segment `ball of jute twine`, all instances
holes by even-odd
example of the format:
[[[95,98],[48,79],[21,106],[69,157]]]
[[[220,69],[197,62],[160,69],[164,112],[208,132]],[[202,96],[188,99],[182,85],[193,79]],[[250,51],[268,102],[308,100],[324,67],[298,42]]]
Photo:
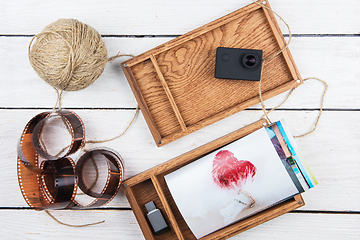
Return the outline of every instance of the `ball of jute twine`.
[[[45,29],[31,40],[28,51],[29,59],[32,66],[38,75],[49,84],[59,91],[77,91],[85,88],[94,82],[103,72],[108,60],[108,55],[106,47],[99,33],[93,28],[75,19],[60,19],[55,22],[45,27]]]
[[[109,59],[106,47],[99,33],[94,28],[75,19],[60,19],[55,22],[46,26],[44,30],[31,39],[28,49],[28,54],[30,62],[32,66],[38,75],[55,89],[57,93],[57,99],[53,110],[57,108],[61,110],[61,98],[63,91],[75,91],[84,89],[93,83],[103,72],[108,61],[112,62],[116,58],[125,56],[128,57],[135,57],[131,54],[119,54],[110,58]]]

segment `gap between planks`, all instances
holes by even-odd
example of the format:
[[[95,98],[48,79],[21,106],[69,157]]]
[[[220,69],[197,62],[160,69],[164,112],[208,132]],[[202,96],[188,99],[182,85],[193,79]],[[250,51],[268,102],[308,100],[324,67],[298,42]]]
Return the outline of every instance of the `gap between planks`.
[[[130,35],[110,34],[105,34],[100,36],[103,38],[174,38],[182,36],[180,35],[175,34],[171,35],[158,35],[154,34],[140,35]],[[292,37],[295,38],[299,37],[299,38],[303,37],[307,37],[311,38],[312,37],[316,38],[325,37],[360,37],[360,34],[293,34],[292,32]],[[23,37],[28,38],[33,37],[36,35],[34,34],[0,34],[0,37],[15,37],[13,38],[19,37]],[[283,34],[284,37],[289,37],[289,34]]]
[[[305,214],[325,214],[329,215],[333,214],[346,215],[360,215],[360,211],[332,211],[322,210],[303,210],[299,209],[297,210],[293,210],[288,213]],[[132,211],[132,209],[130,208],[118,207],[120,208],[114,207],[106,207],[102,208],[82,209],[74,209],[71,211]],[[17,211],[22,210],[35,210],[29,207],[0,207],[0,211],[3,210],[13,210]],[[69,210],[67,209],[62,209],[59,211],[65,210]]]

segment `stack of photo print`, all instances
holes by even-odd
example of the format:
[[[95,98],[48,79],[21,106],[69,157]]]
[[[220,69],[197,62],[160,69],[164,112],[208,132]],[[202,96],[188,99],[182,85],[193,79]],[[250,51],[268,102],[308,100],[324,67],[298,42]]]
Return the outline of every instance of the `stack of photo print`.
[[[172,196],[182,216],[196,238],[200,238],[229,225],[284,201],[315,186],[317,182],[309,167],[303,158],[294,139],[284,121],[281,120],[252,133],[218,149],[183,167],[165,176],[165,180]]]

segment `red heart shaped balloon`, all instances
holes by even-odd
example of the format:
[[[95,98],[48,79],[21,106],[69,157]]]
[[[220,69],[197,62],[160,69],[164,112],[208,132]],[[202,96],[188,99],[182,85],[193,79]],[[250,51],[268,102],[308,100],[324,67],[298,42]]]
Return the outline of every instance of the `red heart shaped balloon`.
[[[223,150],[218,152],[215,156],[213,161],[213,165],[212,176],[215,183],[222,188],[232,188],[237,186],[241,186],[243,182],[249,177],[253,178],[256,173],[256,168],[251,162],[244,160],[239,160],[235,157],[233,153],[227,150]]]

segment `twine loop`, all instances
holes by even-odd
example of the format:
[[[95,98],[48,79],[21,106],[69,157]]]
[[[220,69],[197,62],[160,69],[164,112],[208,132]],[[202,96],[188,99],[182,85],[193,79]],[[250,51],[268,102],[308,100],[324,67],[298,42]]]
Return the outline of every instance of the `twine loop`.
[[[253,2],[275,14],[286,26],[288,30],[289,34],[289,38],[284,47],[283,47],[278,51],[274,54],[262,60],[261,72],[261,76],[263,72],[263,68],[266,62],[270,61],[287,49],[290,43],[292,38],[292,34],[290,28],[290,27],[287,23],[280,15],[270,8],[261,3],[257,1],[253,0]],[[287,101],[287,100],[293,92],[297,87],[297,86],[290,90],[290,91],[284,101],[277,106],[267,111],[262,96],[262,92],[261,88],[262,82],[262,77],[260,77],[259,86],[259,97],[261,106],[264,113],[265,114],[261,117],[267,119],[269,123],[273,123],[272,122],[269,117],[268,114],[278,108]],[[321,105],[318,116],[313,128],[309,131],[306,133],[297,136],[293,136],[296,138],[303,137],[315,131],[319,122],[321,115],[322,115],[324,99],[328,86],[326,82],[325,81],[318,78],[312,77],[310,77],[303,80],[304,82],[311,79],[317,80],[321,82],[325,85],[325,88],[323,92],[321,101]]]

